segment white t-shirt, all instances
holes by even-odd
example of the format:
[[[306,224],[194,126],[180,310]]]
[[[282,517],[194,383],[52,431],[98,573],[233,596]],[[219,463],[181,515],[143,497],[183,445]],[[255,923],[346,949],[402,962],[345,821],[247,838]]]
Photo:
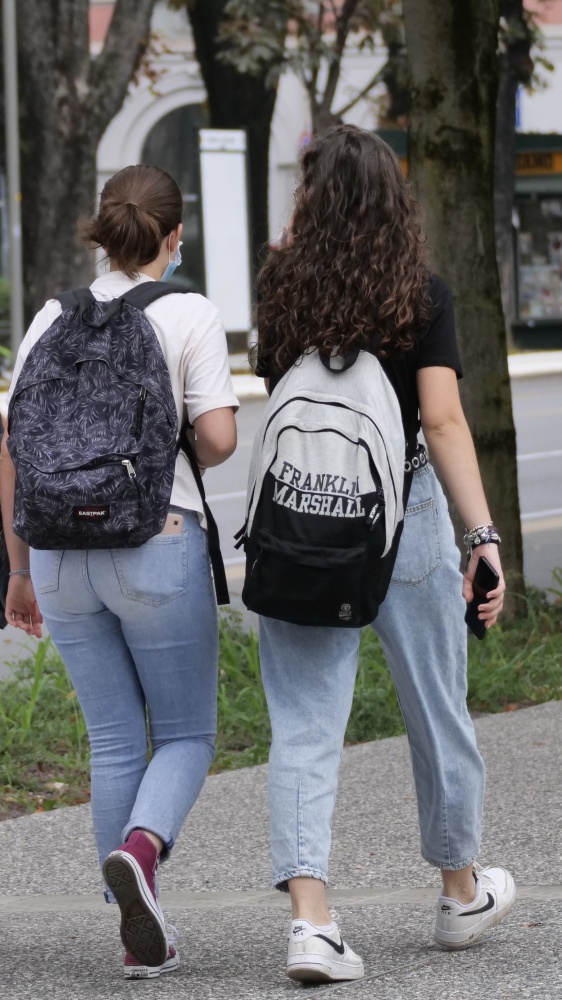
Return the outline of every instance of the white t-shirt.
[[[167,362],[180,426],[187,415],[191,425],[196,418],[211,410],[226,407],[238,408],[238,400],[233,391],[225,333],[217,310],[208,299],[198,294],[178,292],[158,299],[146,308],[145,314],[153,327]],[[19,350],[7,399],[8,404],[23,364],[31,349],[62,311],[60,303],[52,298],[36,316],[30,326]],[[181,451],[177,459],[170,504],[199,512],[203,521],[202,504],[188,460]],[[149,276],[141,274],[134,280],[118,271],[104,273],[91,284],[91,290],[97,300],[108,300],[120,296],[141,282],[153,281]]]

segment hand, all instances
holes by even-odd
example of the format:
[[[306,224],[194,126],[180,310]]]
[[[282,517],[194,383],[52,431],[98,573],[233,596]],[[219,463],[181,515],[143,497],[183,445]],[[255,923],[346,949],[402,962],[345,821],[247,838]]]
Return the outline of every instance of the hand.
[[[497,545],[492,543],[478,546],[474,549],[468,566],[464,575],[463,590],[463,595],[468,604],[472,600],[474,595],[472,583],[480,557],[485,556],[499,575],[499,583],[497,588],[486,595],[489,599],[486,603],[479,605],[479,619],[483,620],[487,629],[495,624],[503,606],[506,587],[503,575],[499,553]]]
[[[8,623],[38,638],[42,638],[42,631],[41,626],[43,619],[36,601],[32,582],[29,576],[22,575],[10,576],[7,594],[5,614]]]

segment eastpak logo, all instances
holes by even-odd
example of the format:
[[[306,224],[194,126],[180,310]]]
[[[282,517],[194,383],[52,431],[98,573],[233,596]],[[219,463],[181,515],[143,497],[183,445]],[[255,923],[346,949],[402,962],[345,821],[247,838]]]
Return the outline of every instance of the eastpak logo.
[[[107,505],[89,505],[85,506],[75,506],[73,509],[74,518],[91,521],[94,520],[101,520],[109,518],[110,514],[110,507]]]

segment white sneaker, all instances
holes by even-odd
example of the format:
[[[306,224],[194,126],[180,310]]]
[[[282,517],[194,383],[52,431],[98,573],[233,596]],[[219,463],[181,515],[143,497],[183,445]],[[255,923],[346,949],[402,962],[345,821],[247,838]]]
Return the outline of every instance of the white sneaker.
[[[510,911],[515,901],[516,894],[515,883],[510,873],[501,867],[490,867],[475,872],[476,886],[476,897],[469,905],[463,905],[456,900],[443,896],[438,898],[434,941],[446,950],[455,950],[469,947],[475,943],[485,931],[501,921]]]
[[[363,961],[343,942],[336,923],[331,930],[322,930],[306,920],[292,920],[290,924],[287,966],[287,974],[291,979],[301,982],[329,982],[361,979],[364,975]]]

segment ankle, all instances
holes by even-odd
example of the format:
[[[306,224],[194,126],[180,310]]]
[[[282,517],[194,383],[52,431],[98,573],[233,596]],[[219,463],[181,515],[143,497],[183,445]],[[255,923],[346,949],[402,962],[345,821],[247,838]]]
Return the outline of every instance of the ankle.
[[[322,927],[330,925],[333,921],[327,902],[325,892],[325,886],[322,881],[309,877],[300,876],[289,880],[289,890],[291,895],[292,911],[292,919],[307,920],[314,925]]]
[[[296,907],[292,907],[292,920],[306,920],[313,925],[320,928],[330,926],[334,923],[331,913],[325,908],[319,908],[302,906]]]
[[[468,905],[474,901],[476,894],[476,879],[471,865],[467,867],[458,871],[442,871],[443,887],[443,895],[456,901],[464,905]]]
[[[147,837],[156,849],[159,856],[162,851],[164,846],[163,842],[158,836],[154,834],[149,831],[143,829],[139,832],[143,833],[145,837]]]

